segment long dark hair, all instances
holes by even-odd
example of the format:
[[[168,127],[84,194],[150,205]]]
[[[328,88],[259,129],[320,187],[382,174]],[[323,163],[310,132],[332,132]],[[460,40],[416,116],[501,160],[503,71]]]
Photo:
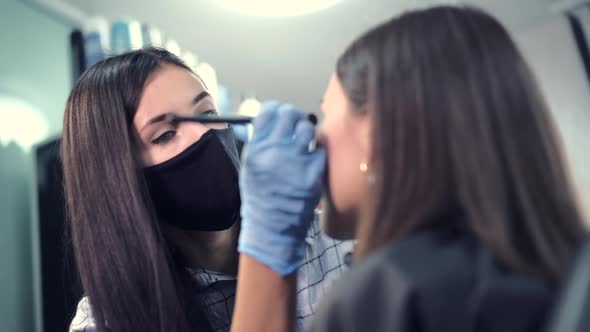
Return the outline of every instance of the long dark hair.
[[[336,72],[350,100],[359,108],[356,112],[372,111],[374,165],[370,165],[376,180],[373,187],[375,198],[372,214],[360,223],[358,230],[359,242],[356,258],[362,257],[382,246],[400,239],[424,225],[440,220],[442,215],[463,214],[464,226],[472,233],[505,264],[515,270],[540,276],[549,281],[559,280],[585,234],[573,191],[568,179],[554,125],[531,72],[506,30],[494,18],[475,8],[440,6],[405,13],[369,31],[351,44],[338,61]]]
[[[163,49],[146,48],[110,58],[98,63],[84,73],[77,81],[68,99],[65,111],[62,142],[62,154],[67,211],[77,263],[84,290],[89,299],[98,331],[201,331],[209,329],[201,310],[191,310],[186,281],[181,268],[172,257],[168,246],[160,231],[146,187],[138,151],[139,139],[133,127],[133,119],[146,82],[163,64],[171,64],[192,71],[180,59]]]

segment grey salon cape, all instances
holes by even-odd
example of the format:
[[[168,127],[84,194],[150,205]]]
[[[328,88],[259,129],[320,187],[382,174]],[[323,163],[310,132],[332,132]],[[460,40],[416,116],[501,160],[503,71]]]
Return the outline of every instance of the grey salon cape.
[[[524,332],[540,331],[553,301],[554,288],[538,278],[512,272],[499,264],[497,260],[472,237],[458,227],[436,226],[419,232],[366,258],[357,264],[336,284],[322,302],[313,323],[312,331],[349,332],[371,331],[452,332]]]

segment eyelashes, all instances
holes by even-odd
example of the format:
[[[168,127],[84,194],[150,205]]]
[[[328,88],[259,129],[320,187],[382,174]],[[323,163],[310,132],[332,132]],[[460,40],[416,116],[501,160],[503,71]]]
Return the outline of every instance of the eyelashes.
[[[151,141],[152,144],[157,145],[161,145],[166,143],[172,139],[176,134],[176,130],[168,130],[161,135],[159,136],[155,139]]]
[[[208,110],[206,110],[206,111],[202,113],[202,115],[209,116],[214,116],[218,114],[218,112],[216,110],[212,109]]]
[[[177,130],[167,130],[156,138],[151,141],[152,144],[157,145],[163,145],[167,143],[173,139],[176,136]],[[207,116],[215,116],[219,113],[217,111],[213,109],[209,109],[201,113],[202,115]]]

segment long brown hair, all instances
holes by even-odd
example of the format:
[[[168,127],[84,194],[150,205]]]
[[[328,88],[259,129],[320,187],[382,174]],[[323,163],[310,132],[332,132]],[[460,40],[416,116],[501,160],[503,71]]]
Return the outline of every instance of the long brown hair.
[[[98,331],[208,331],[208,324],[201,311],[191,309],[181,267],[171,257],[169,248],[160,231],[143,178],[142,165],[138,156],[138,137],[133,128],[133,119],[146,82],[163,64],[172,64],[191,71],[180,59],[163,49],[148,48],[109,58],[96,64],[79,78],[69,96],[65,110],[62,143],[62,152],[67,212],[78,267],[85,292],[89,298]]]
[[[372,112],[374,163],[372,167],[376,180],[373,189],[376,198],[371,216],[359,223],[357,258],[404,237],[424,225],[441,220],[441,216],[461,214],[466,227],[505,264],[515,270],[538,275],[549,280],[559,280],[585,233],[572,189],[562,159],[555,128],[532,74],[508,33],[495,19],[480,10],[468,7],[439,6],[405,13],[369,31],[353,42],[338,61],[336,72],[346,92],[360,112],[367,109]]]

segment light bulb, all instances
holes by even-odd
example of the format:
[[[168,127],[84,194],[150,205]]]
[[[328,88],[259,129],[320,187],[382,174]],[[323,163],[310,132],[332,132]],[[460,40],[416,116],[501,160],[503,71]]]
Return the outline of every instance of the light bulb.
[[[247,14],[259,16],[295,16],[307,14],[331,7],[336,4],[339,0],[222,0],[221,3],[227,7]]]

